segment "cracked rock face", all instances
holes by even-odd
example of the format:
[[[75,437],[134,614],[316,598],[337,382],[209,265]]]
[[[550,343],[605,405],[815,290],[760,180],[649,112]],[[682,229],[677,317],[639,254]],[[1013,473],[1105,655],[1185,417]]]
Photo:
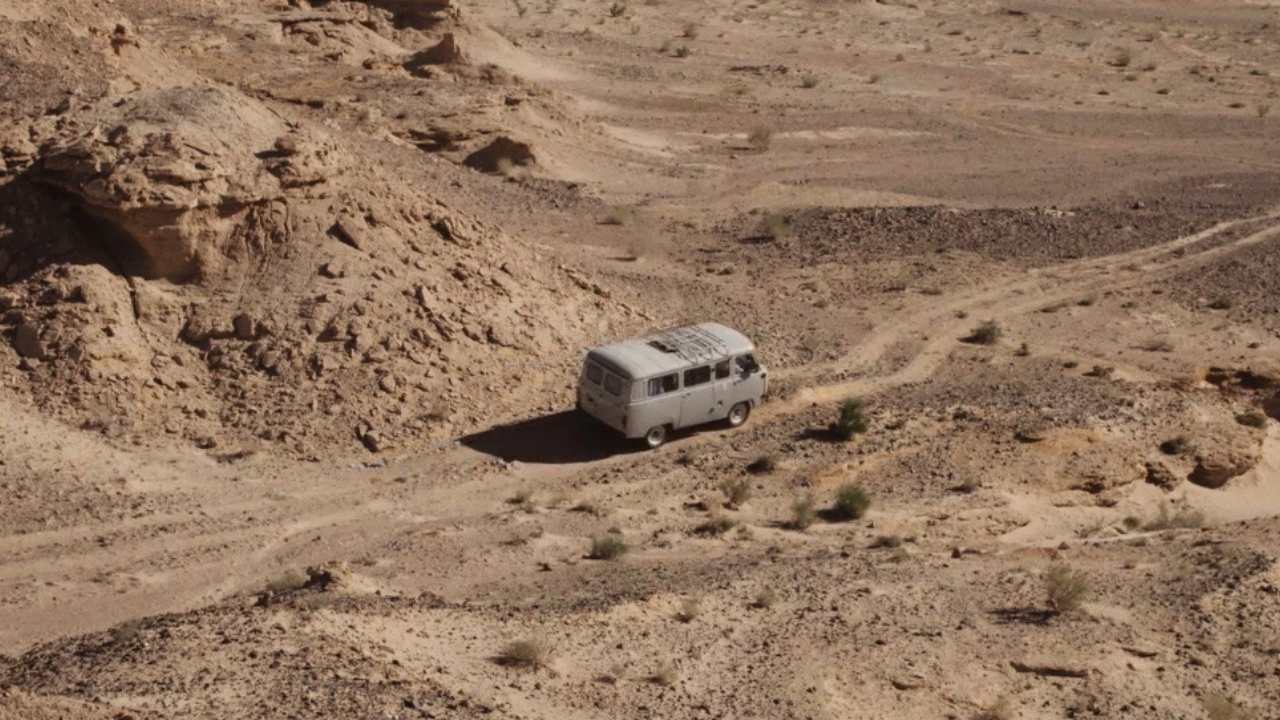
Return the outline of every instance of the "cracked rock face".
[[[186,280],[218,267],[230,238],[253,210],[291,195],[321,195],[346,164],[337,146],[318,137],[297,134],[261,105],[229,90],[209,87],[160,90],[121,104],[94,109],[89,131],[56,139],[34,172],[37,181],[57,187],[75,198],[86,215],[104,224],[103,232],[111,237],[115,256],[127,272],[145,277]]]

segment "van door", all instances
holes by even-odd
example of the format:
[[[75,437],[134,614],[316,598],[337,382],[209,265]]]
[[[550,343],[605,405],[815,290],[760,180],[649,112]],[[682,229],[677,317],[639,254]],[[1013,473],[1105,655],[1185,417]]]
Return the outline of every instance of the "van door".
[[[686,427],[710,422],[716,419],[716,383],[712,383],[713,371],[711,365],[687,369],[683,374],[680,417],[679,426]]]

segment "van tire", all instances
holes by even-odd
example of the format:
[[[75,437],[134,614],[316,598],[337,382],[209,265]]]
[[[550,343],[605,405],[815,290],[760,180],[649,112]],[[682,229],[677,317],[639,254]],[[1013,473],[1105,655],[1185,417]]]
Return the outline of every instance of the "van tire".
[[[647,447],[654,450],[664,444],[667,438],[668,430],[666,425],[658,425],[648,430],[643,439]]]
[[[731,409],[727,417],[728,422],[731,427],[738,427],[744,424],[750,415],[751,407],[749,403],[745,402],[736,403]]]

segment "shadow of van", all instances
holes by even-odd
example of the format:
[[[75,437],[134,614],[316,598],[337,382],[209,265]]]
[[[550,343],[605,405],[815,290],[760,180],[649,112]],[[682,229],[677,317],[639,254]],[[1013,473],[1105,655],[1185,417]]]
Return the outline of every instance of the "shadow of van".
[[[642,443],[624,438],[618,433],[576,410],[568,410],[495,427],[461,438],[463,445],[479,452],[508,461],[544,464],[566,464],[590,462],[641,451],[643,447]]]

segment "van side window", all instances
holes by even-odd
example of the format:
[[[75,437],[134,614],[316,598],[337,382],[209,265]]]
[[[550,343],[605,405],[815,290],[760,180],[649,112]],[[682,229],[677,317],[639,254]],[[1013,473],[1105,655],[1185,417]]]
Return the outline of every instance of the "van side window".
[[[603,377],[603,371],[601,367],[592,363],[587,364],[586,375],[589,381],[597,385],[601,384]]]
[[[684,376],[684,386],[686,388],[704,384],[710,381],[712,376],[712,370],[710,366],[703,366],[685,371]]]
[[[715,377],[717,380],[729,378],[731,372],[731,365],[730,361],[726,359],[716,364],[714,369]]]
[[[674,391],[678,388],[678,376],[674,373],[667,375],[650,379],[649,382],[648,394],[651,397]]]

